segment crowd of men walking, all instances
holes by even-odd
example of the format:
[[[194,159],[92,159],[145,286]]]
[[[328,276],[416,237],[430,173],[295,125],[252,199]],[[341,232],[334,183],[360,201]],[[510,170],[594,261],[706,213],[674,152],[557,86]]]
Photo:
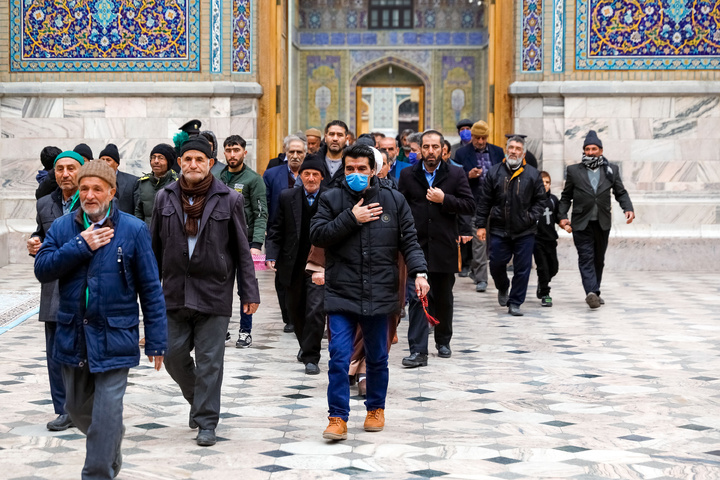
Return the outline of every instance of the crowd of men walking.
[[[285,137],[282,154],[271,160],[262,176],[245,164],[247,142],[236,134],[219,143],[212,132],[200,131],[201,123],[194,119],[181,127],[172,144],[155,145],[149,156],[150,173],[138,178],[118,170],[122,160],[117,147],[109,143],[94,161],[91,149],[83,143],[68,151],[46,146],[40,155],[44,168],[38,174],[37,229],[26,244],[35,261],[35,274],[42,284],[40,318],[45,325],[47,361],[53,404],[58,417],[46,426],[53,431],[76,426],[87,435],[87,454],[82,478],[114,478],[122,468],[123,400],[129,369],[138,364],[141,344],[158,371],[164,363],[189,405],[188,427],[199,430],[195,441],[202,446],[215,445],[219,415],[225,346],[233,305],[234,284],[241,304],[237,348],[251,347],[253,316],[261,302],[254,269],[259,262],[275,272],[275,286],[286,333],[295,333],[299,348],[297,356],[308,375],[318,374],[324,334],[329,338],[329,424],[322,436],[331,440],[347,439],[350,386],[355,382],[366,399],[365,431],[383,430],[390,346],[398,340],[398,325],[407,308],[407,336],[410,353],[401,362],[407,368],[428,366],[431,333],[439,359],[452,356],[455,275],[471,278],[480,294],[488,289],[488,270],[496,286],[498,303],[514,316],[521,316],[535,255],[538,279],[537,295],[543,307],[551,307],[550,282],[558,270],[556,224],[572,233],[589,308],[603,305],[600,287],[610,224],[610,192],[616,196],[630,224],[635,214],[618,169],[603,156],[602,143],[593,130],[586,136],[581,163],[570,166],[560,200],[550,193],[550,175],[540,170],[522,135],[508,135],[505,148],[488,143],[489,127],[484,121],[461,120],[457,125],[461,142],[452,146],[438,130],[404,131],[395,139],[381,134],[363,134],[356,139],[341,120]],[[140,339],[139,301],[143,313],[144,339]],[[226,163],[217,161],[220,146]],[[506,272],[512,261],[512,282]]]

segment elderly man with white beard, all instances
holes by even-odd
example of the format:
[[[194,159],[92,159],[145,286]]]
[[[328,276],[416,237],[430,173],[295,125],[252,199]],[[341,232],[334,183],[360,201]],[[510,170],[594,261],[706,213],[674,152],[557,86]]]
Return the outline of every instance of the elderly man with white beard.
[[[522,316],[520,305],[524,302],[532,266],[532,259],[537,223],[543,211],[542,203],[545,197],[543,182],[539,171],[525,162],[525,142],[522,137],[514,136],[507,140],[505,160],[491,168],[483,185],[476,212],[477,237],[482,241],[489,240],[489,256],[490,272],[498,291],[498,301],[501,306],[507,306],[509,315]],[[511,290],[507,272],[507,266],[512,257],[514,272]],[[490,226],[489,236],[486,229],[489,220]]]

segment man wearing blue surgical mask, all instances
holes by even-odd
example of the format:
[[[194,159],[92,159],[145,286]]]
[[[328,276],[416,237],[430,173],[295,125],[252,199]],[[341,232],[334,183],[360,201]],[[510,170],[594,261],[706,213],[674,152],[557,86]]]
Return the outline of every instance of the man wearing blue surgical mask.
[[[407,266],[408,278],[414,280],[416,290],[423,296],[428,294],[427,265],[418,241],[411,211],[404,197],[397,191],[382,185],[374,175],[376,163],[373,151],[368,146],[356,144],[343,152],[344,179],[339,187],[328,190],[320,196],[318,208],[310,223],[310,240],[316,247],[325,248],[325,309],[328,315],[329,341],[329,383],[328,387],[329,425],[322,435],[326,440],[347,440],[347,423],[350,411],[348,374],[357,325],[362,329],[367,369],[367,415],[364,425],[365,431],[374,432],[384,429],[384,411],[389,377],[388,368],[388,316],[400,313],[398,254],[402,254]]]
[[[410,165],[414,165],[422,158],[421,143],[422,133],[418,132],[413,134],[409,136],[407,140],[410,150],[408,154],[408,161]]]
[[[471,142],[471,129],[474,123],[469,119],[461,119],[456,125],[457,130],[460,137],[460,142],[456,143],[452,145],[451,153],[451,157],[455,158],[456,151],[467,145]]]

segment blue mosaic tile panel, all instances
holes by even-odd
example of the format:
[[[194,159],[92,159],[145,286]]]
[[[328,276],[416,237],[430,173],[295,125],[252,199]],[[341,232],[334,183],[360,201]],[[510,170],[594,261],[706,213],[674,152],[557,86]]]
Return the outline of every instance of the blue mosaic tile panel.
[[[233,46],[232,57],[232,73],[251,73],[251,62],[252,58],[251,37],[252,0],[233,0],[232,37]]]
[[[406,45],[439,46],[485,46],[488,42],[488,33],[484,31],[474,31],[468,32],[446,31],[427,32],[405,31],[351,32],[322,32],[300,31],[298,35],[299,45],[304,46],[401,46]]]
[[[542,0],[523,0],[522,7],[522,35],[521,70],[524,72],[541,72],[543,65],[543,41],[542,30],[543,26],[542,15]]]
[[[641,2],[598,0],[577,0],[576,39],[576,68],[582,70],[673,70],[720,69],[720,6],[717,1],[699,0],[652,0]]]
[[[222,0],[211,0],[210,41],[211,53],[210,63],[211,73],[222,73]]]
[[[553,34],[552,57],[552,71],[555,73],[560,73],[564,71],[564,57],[565,35],[565,0],[553,0]]]
[[[199,54],[199,0],[142,2],[137,0],[76,0],[64,1],[10,0],[11,33],[10,38],[10,69],[15,72],[84,71],[196,71],[200,69]]]

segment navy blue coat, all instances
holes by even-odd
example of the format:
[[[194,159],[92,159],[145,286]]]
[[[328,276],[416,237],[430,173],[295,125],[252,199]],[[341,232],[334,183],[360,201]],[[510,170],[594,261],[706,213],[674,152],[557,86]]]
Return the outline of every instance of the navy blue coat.
[[[477,159],[475,149],[472,142],[458,149],[455,155],[455,162],[461,165],[467,175],[472,169],[477,167]],[[505,155],[502,148],[492,144],[488,143],[487,146],[491,163],[493,166],[502,162]],[[481,191],[480,178],[468,178],[470,187],[477,203],[480,197]]]
[[[151,246],[149,230],[144,222],[117,209],[115,199],[109,221],[114,229],[114,236],[110,243],[93,252],[80,234],[85,230],[82,210],[60,217],[52,224],[35,259],[35,276],[42,283],[59,280],[60,299],[55,340],[54,358],[61,363],[81,367],[87,363],[92,373],[137,366],[140,360],[138,295],[142,304],[145,338],[145,354],[151,356],[164,356],[167,348],[167,328],[165,304],[156,263]]]
[[[288,180],[289,172],[287,164],[281,164],[281,165],[271,168],[265,171],[263,177],[266,187],[266,191],[268,211],[268,220],[267,224],[270,225],[274,220],[276,214],[279,207],[280,193],[284,190],[288,188]]]

